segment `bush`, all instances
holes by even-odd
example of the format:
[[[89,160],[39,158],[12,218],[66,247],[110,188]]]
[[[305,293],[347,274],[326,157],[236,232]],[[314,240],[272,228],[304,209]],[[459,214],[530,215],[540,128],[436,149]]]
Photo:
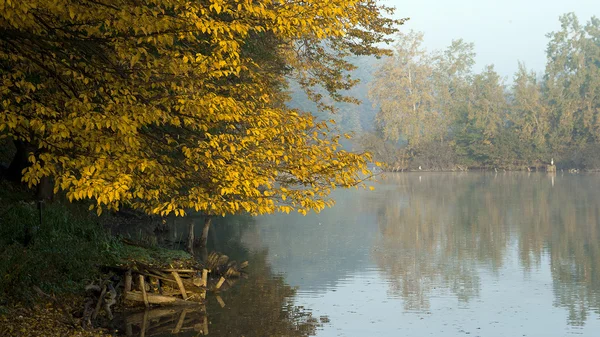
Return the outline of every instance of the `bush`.
[[[31,287],[36,285],[45,290],[53,293],[74,292],[81,290],[85,280],[99,274],[99,266],[110,263],[114,260],[120,243],[106,233],[95,217],[70,205],[66,205],[58,202],[47,205],[42,210],[42,220],[41,224],[36,203],[23,198],[19,201],[10,200],[10,197],[1,192],[0,199],[3,205],[0,209],[0,290],[0,302],[12,299],[28,299],[32,294]],[[10,191],[10,186],[0,186],[3,191]]]

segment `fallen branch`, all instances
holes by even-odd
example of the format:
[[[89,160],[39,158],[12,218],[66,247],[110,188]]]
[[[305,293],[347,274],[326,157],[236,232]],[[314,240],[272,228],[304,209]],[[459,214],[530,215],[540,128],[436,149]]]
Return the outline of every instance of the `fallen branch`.
[[[33,286],[33,290],[39,295],[42,297],[49,299],[62,311],[64,316],[66,317],[68,322],[67,323],[69,324],[74,328],[78,327],[79,325],[70,313],[68,309],[60,302],[53,296],[49,295],[42,291],[39,287],[35,286]]]

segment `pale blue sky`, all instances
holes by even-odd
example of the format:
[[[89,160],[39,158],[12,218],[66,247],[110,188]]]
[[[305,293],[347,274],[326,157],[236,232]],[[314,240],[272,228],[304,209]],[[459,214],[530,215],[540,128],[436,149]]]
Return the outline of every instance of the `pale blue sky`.
[[[519,60],[524,61],[529,68],[539,72],[543,71],[546,63],[545,52],[548,40],[546,34],[560,29],[559,15],[569,12],[575,12],[582,23],[587,22],[593,16],[600,17],[600,0],[506,0],[500,1],[486,0],[380,0],[384,4],[396,7],[396,18],[407,17],[411,18],[401,29],[406,30],[412,29],[425,32],[425,46],[429,49],[443,49],[454,39],[463,38],[466,42],[475,42],[476,62],[476,72],[487,64],[494,64],[497,71],[511,82]]]

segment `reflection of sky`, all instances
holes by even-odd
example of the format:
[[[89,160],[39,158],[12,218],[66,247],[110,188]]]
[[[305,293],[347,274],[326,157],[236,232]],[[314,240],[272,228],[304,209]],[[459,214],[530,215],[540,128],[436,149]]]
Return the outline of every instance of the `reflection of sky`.
[[[557,176],[554,186],[545,174],[516,174],[491,175],[473,173],[458,175],[427,173],[419,180],[417,175],[397,175],[402,179],[378,186],[375,192],[360,191],[338,192],[336,207],[314,216],[282,215],[257,217],[253,245],[267,247],[273,271],[285,274],[287,284],[298,287],[297,305],[311,308],[316,316],[327,315],[332,322],[323,327],[318,336],[357,336],[364,335],[395,336],[454,336],[461,335],[482,336],[561,336],[572,334],[595,337],[600,328],[600,318],[591,311],[594,303],[585,302],[600,292],[584,281],[572,282],[556,279],[557,269],[551,272],[550,249],[557,253],[564,249],[556,239],[564,237],[562,233],[555,233],[567,219],[562,216],[573,210],[587,215],[590,207],[600,207],[591,200],[598,196],[600,176]],[[396,272],[391,268],[407,268],[406,264],[374,259],[380,249],[382,221],[389,227],[409,225],[403,217],[385,223],[386,213],[381,211],[396,207],[402,210],[422,204],[430,212],[438,199],[444,201],[439,203],[438,225],[457,235],[451,237],[460,244],[455,249],[469,249],[470,245],[464,238],[486,239],[475,232],[484,229],[506,233],[506,241],[499,244],[485,243],[474,245],[475,249],[499,249],[491,252],[463,252],[443,258],[442,242],[435,243],[433,252],[423,249],[419,261],[428,261],[422,268],[415,268],[415,272],[436,274],[415,276],[403,274],[404,280],[428,283],[423,289],[416,288],[426,300],[426,305],[416,308],[407,304],[408,295],[391,291]],[[546,241],[540,255],[525,266],[518,249],[524,240]],[[538,236],[548,232],[528,231],[533,216],[547,211],[553,238]],[[410,241],[391,241],[399,251],[387,252],[387,258],[404,257],[404,251],[411,252],[414,248]],[[569,320],[569,305],[588,313],[581,326]],[[465,214],[477,215],[472,220],[484,225],[455,226]],[[497,206],[495,210],[480,211],[488,204],[480,200],[482,191]],[[574,259],[563,260],[568,267],[579,261]],[[468,206],[454,205],[457,201],[470,202]],[[533,208],[533,212],[523,218],[523,211]],[[537,209],[538,202],[547,203],[544,209]],[[462,268],[462,274],[452,272],[453,268]],[[502,239],[503,235],[495,234],[490,238]],[[460,293],[467,294],[466,299],[459,299]],[[413,202],[424,197],[428,202]],[[451,213],[455,206],[462,212]],[[578,224],[585,218],[575,218]],[[499,253],[500,261],[493,260]],[[406,214],[391,213],[401,217]],[[437,219],[425,217],[424,221]],[[497,216],[495,220],[485,216]]]
[[[285,274],[287,283],[293,286],[298,286],[302,289],[309,289],[314,292],[321,292],[336,286],[337,280],[369,265],[369,251],[372,246],[372,240],[377,233],[376,222],[373,214],[366,212],[361,212],[361,205],[354,203],[358,200],[346,198],[337,192],[336,205],[333,209],[327,209],[318,214],[310,214],[306,216],[294,215],[276,215],[256,217],[255,219],[259,233],[260,241],[269,248],[269,260],[274,272]],[[367,191],[358,191],[359,194]],[[255,243],[247,243],[251,246]]]
[[[519,265],[517,254],[511,254],[499,274],[495,276],[482,271],[481,279],[483,286],[479,297],[466,305],[444,291],[434,292],[431,297],[431,307],[429,311],[421,312],[406,312],[402,300],[397,298],[389,298],[388,286],[380,277],[380,272],[376,269],[366,269],[340,281],[335,291],[330,291],[319,297],[307,296],[300,290],[297,303],[313,309],[314,316],[328,315],[332,323],[324,327],[316,336],[404,336],[459,336],[463,335],[492,337],[519,336],[562,336],[569,335],[596,336],[600,328],[600,319],[589,320],[584,327],[572,327],[565,324],[565,310],[554,308],[553,303],[552,282],[549,267],[549,258],[545,256],[539,269],[532,270],[525,276]]]

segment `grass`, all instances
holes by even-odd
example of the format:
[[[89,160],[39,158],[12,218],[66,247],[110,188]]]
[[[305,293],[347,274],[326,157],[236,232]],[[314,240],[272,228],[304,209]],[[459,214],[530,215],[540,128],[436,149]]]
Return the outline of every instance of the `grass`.
[[[99,274],[99,266],[111,262],[114,258],[114,252],[119,243],[108,235],[91,215],[79,211],[74,207],[58,202],[52,204],[44,205],[42,213],[43,220],[40,224],[39,213],[36,203],[28,199],[27,193],[7,183],[1,183],[0,201],[3,205],[0,209],[0,279],[0,301],[6,301],[10,299],[29,299],[32,294],[31,287],[36,285],[44,290],[54,293],[74,292],[82,288],[84,281]]]
[[[71,204],[59,201],[43,205],[42,220],[40,224],[38,205],[31,197],[29,190],[0,180],[0,257],[0,304],[18,301],[30,301],[35,293],[31,290],[34,285],[49,293],[58,294],[74,294],[81,293],[86,283],[101,276],[101,266],[120,265],[136,262],[153,265],[174,265],[181,266],[193,263],[193,258],[185,252],[169,250],[157,247],[144,248],[125,244],[117,237],[112,236],[104,229],[96,215],[88,211],[86,205]]]

